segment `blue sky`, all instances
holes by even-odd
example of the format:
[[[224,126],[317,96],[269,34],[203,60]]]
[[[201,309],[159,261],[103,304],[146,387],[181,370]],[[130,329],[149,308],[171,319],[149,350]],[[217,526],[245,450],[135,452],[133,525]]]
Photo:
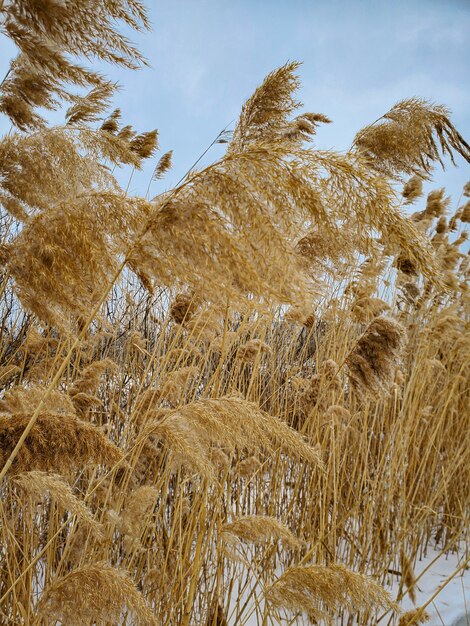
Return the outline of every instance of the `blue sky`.
[[[242,103],[270,71],[289,60],[303,61],[300,73],[303,85],[299,95],[306,109],[327,114],[335,123],[319,129],[316,144],[319,148],[345,150],[349,147],[356,131],[382,115],[399,100],[411,96],[419,96],[450,106],[454,123],[466,139],[470,140],[470,0],[262,0],[154,0],[148,2],[153,31],[132,36],[152,65],[136,73],[107,66],[106,74],[122,84],[122,91],[116,96],[114,105],[121,107],[125,123],[132,123],[138,130],[159,129],[161,153],[174,149],[174,168],[164,180],[152,184],[151,195],[173,186],[222,128],[237,118]],[[437,172],[434,186],[446,186],[456,205],[463,184],[470,179],[470,168],[460,158],[458,170],[449,166],[445,173]],[[145,193],[154,163],[133,177],[130,189],[133,193]],[[223,146],[215,146],[204,161],[215,160],[221,153]],[[127,185],[128,172],[122,172],[119,179]],[[9,129],[5,120],[0,120],[0,131]],[[6,56],[2,55],[0,70],[6,68]]]

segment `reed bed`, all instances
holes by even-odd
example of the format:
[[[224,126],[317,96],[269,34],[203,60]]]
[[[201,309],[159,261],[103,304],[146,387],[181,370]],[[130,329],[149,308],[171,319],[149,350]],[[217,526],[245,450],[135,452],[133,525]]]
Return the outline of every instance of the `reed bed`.
[[[423,184],[445,157],[470,159],[470,148],[451,122],[448,109],[415,98],[403,101],[372,125],[360,131],[347,154],[319,151],[313,143],[317,124],[331,122],[324,114],[299,112],[297,63],[289,63],[270,74],[244,105],[221,160],[187,174],[177,187],[150,199],[129,196],[112,175],[115,167],[140,168],[158,149],[157,131],[136,132],[108,107],[116,87],[72,59],[90,55],[132,68],[146,62],[118,31],[119,20],[135,30],[149,27],[145,10],[138,0],[97,0],[95,10],[79,3],[0,2],[1,30],[18,46],[18,54],[0,88],[0,111],[11,119],[12,131],[0,141],[1,264],[0,311],[0,621],[5,624],[44,625],[140,624],[222,626],[308,623],[407,626],[426,623],[428,603],[401,614],[403,597],[414,599],[419,581],[414,572],[417,561],[430,550],[460,552],[468,565],[470,355],[467,232],[470,190],[467,184],[456,208],[441,188],[423,196]],[[69,102],[63,126],[49,127],[38,111]],[[171,166],[171,150],[156,160],[153,179],[160,179]],[[399,580],[398,595],[390,596],[391,582]]]

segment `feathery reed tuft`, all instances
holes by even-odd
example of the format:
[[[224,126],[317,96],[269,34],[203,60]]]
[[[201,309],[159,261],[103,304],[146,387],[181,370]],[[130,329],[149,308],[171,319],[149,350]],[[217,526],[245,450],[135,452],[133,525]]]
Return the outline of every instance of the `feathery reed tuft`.
[[[137,624],[156,625],[157,621],[127,572],[103,563],[86,565],[67,574],[49,584],[39,599],[38,608],[38,614],[42,619],[53,620],[59,620],[66,626],[72,626],[72,624],[93,622],[100,625],[111,622],[119,623],[124,610],[129,611]]]
[[[57,474],[46,473],[39,471],[30,471],[16,475],[12,482],[34,498],[39,499],[43,498],[48,494],[65,510],[76,516],[78,520],[93,530],[96,535],[102,536],[103,532],[102,526],[94,517],[92,513],[86,505],[75,495],[74,495],[70,486],[63,477]]]
[[[344,607],[354,612],[359,611],[374,611],[381,608],[393,609],[397,608],[387,591],[367,576],[353,572],[341,564],[326,566],[317,565],[304,567],[291,567],[266,590],[266,597],[272,604],[293,610],[306,612],[316,620],[328,619],[332,614]]]
[[[369,391],[373,393],[380,393],[387,390],[393,380],[394,375],[405,339],[405,329],[398,321],[389,317],[379,316],[372,321],[346,359],[349,372],[349,379],[354,389],[359,392]]]
[[[38,417],[13,464],[12,469],[15,473],[33,470],[58,472],[66,475],[90,462],[107,465],[112,467],[124,459],[122,451],[109,440],[99,429],[92,425],[84,422],[72,415],[47,412],[43,412]],[[30,414],[16,414],[9,415],[0,415],[0,466],[4,464],[9,457],[22,433],[30,420]]]
[[[430,620],[430,616],[424,609],[420,608],[416,608],[401,615],[399,621],[398,626],[418,626],[424,624]]]
[[[412,98],[399,102],[376,122],[362,130],[356,136],[354,142],[355,149],[366,157],[372,167],[389,176],[396,178],[402,175],[418,175],[428,179],[436,161],[443,166],[442,157],[447,154],[454,163],[454,151],[470,162],[470,147],[449,120],[449,111],[444,105],[435,105],[419,98]]]
[[[257,515],[240,517],[230,523],[225,524],[222,528],[222,537],[227,541],[239,540],[256,544],[262,545],[270,541],[281,541],[284,547],[295,548],[300,547],[301,543],[285,525],[275,518],[269,516]]]

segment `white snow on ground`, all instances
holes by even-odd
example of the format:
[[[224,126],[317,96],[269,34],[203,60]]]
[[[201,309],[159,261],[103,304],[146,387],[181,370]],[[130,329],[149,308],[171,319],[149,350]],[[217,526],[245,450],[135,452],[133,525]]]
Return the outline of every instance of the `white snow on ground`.
[[[428,626],[470,626],[470,569],[466,569],[456,576],[439,594],[427,608],[427,612],[432,616]],[[416,606],[422,606],[456,569],[462,564],[466,557],[465,553],[442,555],[418,581],[416,592]],[[417,561],[414,571],[416,578],[438,555],[437,551],[428,550],[427,557]],[[411,610],[414,606],[408,595],[401,602],[404,611]],[[395,582],[392,588],[392,594],[397,594],[399,584],[395,576]]]

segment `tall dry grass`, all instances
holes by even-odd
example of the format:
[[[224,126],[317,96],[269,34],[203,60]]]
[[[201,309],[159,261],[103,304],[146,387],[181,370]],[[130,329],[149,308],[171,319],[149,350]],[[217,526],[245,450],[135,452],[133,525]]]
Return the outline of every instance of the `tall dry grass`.
[[[201,170],[189,172],[179,186],[149,201],[120,189],[112,173],[114,167],[139,168],[157,150],[157,134],[123,127],[119,110],[107,112],[114,89],[102,76],[69,60],[93,52],[101,59],[131,67],[144,61],[115,28],[117,19],[136,29],[149,26],[139,0],[97,0],[94,5],[22,1],[0,3],[1,27],[20,51],[1,87],[0,108],[16,128],[0,141],[2,262],[0,352],[0,613],[2,624],[85,624],[240,625],[254,623],[420,624],[433,598],[400,617],[400,604],[406,594],[413,600],[419,583],[415,562],[430,550],[459,551],[467,559],[469,508],[469,315],[467,235],[469,187],[465,186],[463,204],[452,211],[444,190],[435,190],[422,200],[422,184],[446,155],[458,153],[469,161],[469,147],[450,121],[448,110],[416,99],[402,101],[381,119],[361,131],[346,155],[314,149],[315,126],[331,121],[322,114],[299,112],[297,65],[292,62],[271,73],[244,106],[223,158]],[[70,100],[65,125],[49,128],[37,111]],[[171,152],[157,160],[153,174],[158,180],[171,166]],[[72,87],[92,87],[90,94],[78,98]],[[393,579],[399,582],[396,598],[387,591]],[[407,214],[400,207],[414,203],[419,210]]]

